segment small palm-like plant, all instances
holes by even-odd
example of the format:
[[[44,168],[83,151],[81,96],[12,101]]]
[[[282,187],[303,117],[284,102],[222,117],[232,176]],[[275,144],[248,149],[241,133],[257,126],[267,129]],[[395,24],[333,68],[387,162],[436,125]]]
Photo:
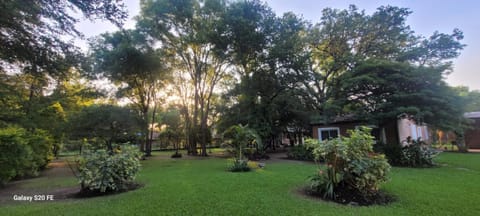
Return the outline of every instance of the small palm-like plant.
[[[248,125],[244,126],[240,124],[238,125],[234,125],[228,128],[223,134],[224,140],[223,146],[228,151],[234,155],[236,159],[243,160],[243,156],[247,148],[253,148],[260,144],[261,144],[261,140],[258,134],[252,129],[248,127]]]

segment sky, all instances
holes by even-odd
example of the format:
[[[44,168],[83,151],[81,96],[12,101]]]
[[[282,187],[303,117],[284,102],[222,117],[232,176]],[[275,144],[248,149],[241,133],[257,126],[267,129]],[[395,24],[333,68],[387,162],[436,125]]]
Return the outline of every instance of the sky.
[[[379,7],[383,5],[389,5],[409,8],[413,13],[407,18],[407,23],[415,33],[427,37],[431,35],[436,31],[450,34],[456,28],[462,30],[465,36],[462,42],[467,45],[464,49],[459,57],[453,61],[454,65],[454,70],[446,79],[449,84],[453,86],[463,85],[468,87],[472,90],[480,90],[480,1],[476,0],[384,0],[380,1],[370,0],[266,0],[266,2],[275,12],[279,16],[286,12],[290,11],[303,16],[303,18],[313,23],[317,23],[320,19],[322,10],[327,7],[341,9],[347,9],[349,5],[354,4],[361,10],[365,10],[366,14],[371,14]],[[77,26],[80,31],[84,33],[86,37],[92,37],[107,31],[111,32],[117,30],[115,26],[106,22],[98,22],[93,23],[87,20],[82,20]],[[125,28],[134,28],[135,22],[132,18],[140,13],[139,0],[124,0],[128,10],[130,17],[125,23]],[[79,46],[86,50],[86,42],[77,40]]]

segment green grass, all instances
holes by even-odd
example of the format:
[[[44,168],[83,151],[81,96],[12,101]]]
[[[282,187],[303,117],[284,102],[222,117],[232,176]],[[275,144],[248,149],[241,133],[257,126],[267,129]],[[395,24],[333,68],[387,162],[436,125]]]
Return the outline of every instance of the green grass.
[[[126,193],[104,197],[37,203],[17,203],[0,207],[1,215],[50,215],[54,214],[77,215],[243,215],[463,215],[477,215],[480,211],[480,154],[442,153],[437,160],[441,165],[437,168],[424,169],[402,168],[392,168],[391,181],[383,186],[385,190],[397,196],[398,201],[387,206],[354,207],[305,198],[294,191],[307,183],[307,179],[317,168],[312,164],[291,162],[268,163],[265,169],[247,173],[234,173],[226,172],[227,160],[223,159],[157,159],[153,158],[143,162],[143,168],[137,180],[144,183],[146,187]],[[52,179],[52,184],[60,179]]]

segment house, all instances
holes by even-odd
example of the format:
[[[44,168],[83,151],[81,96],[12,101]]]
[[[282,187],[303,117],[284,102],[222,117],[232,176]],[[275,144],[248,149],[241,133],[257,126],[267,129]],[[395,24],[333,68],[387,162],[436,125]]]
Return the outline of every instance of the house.
[[[464,135],[465,141],[465,145],[470,149],[480,149],[480,112],[471,112],[469,113],[465,113],[464,116],[465,117],[472,120],[472,128],[466,130]]]
[[[372,134],[380,143],[397,144],[404,143],[408,136],[415,140],[419,138],[429,143],[431,142],[431,133],[426,125],[421,125],[406,117],[406,115],[400,115],[397,120],[388,123],[382,127],[366,124],[364,121],[356,120],[353,115],[346,115],[344,116],[338,116],[328,123],[320,121],[312,124],[312,135],[314,139],[324,140],[348,135],[347,131],[356,129],[360,126],[366,126],[372,128]]]

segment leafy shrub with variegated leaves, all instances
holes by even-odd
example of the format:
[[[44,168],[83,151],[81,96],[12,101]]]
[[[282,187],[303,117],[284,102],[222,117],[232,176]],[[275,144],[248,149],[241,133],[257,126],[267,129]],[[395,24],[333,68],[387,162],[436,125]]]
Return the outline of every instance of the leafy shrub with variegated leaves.
[[[79,179],[82,187],[82,191],[87,190],[101,192],[101,193],[106,192],[117,191],[127,189],[128,185],[133,183],[135,177],[139,170],[141,165],[139,160],[142,154],[141,153],[136,146],[125,145],[120,146],[111,153],[105,150],[99,150],[92,152],[86,152],[80,160],[79,165]]]
[[[324,159],[326,163],[326,168],[318,170],[318,173],[311,177],[311,190],[322,195],[327,198],[336,200],[337,191],[347,191],[357,193],[366,197],[376,193],[378,191],[380,184],[388,180],[387,175],[390,169],[390,167],[384,155],[374,153],[372,148],[374,141],[374,137],[370,135],[370,128],[363,127],[353,131],[349,131],[350,136],[330,140],[322,142],[313,150],[316,160]]]

